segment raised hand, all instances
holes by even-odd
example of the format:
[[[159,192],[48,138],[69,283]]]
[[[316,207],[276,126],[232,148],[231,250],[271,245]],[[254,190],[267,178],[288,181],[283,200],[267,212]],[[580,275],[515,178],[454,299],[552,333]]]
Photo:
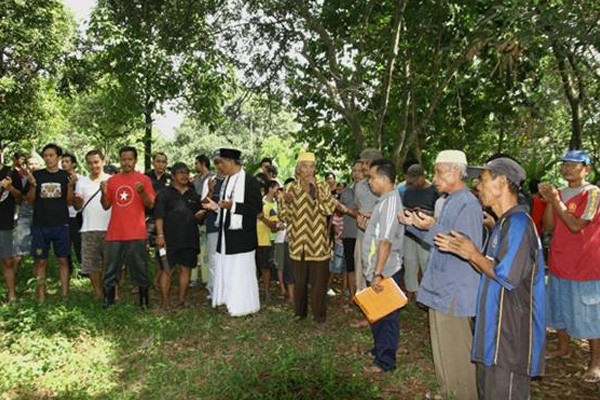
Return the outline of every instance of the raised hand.
[[[219,200],[218,206],[225,209],[231,209],[233,204],[232,200],[221,200],[220,202]]]
[[[436,221],[433,217],[430,216],[420,212],[414,212],[413,214],[412,212],[413,218],[413,225],[422,230],[429,230],[435,225]]]
[[[544,182],[539,184],[538,187],[540,194],[545,201],[552,203],[558,202],[560,199],[560,194],[557,188],[553,185],[549,183]]]
[[[206,197],[202,202],[203,208],[209,210],[215,211],[218,210],[219,206],[216,202],[211,199],[212,198]]]
[[[452,253],[466,260],[471,260],[479,252],[475,244],[466,236],[456,231],[451,231],[450,235],[438,233],[434,239],[435,244],[439,249],[440,251]]]
[[[360,213],[357,216],[357,224],[360,229],[364,231],[367,228],[370,217],[364,214]]]
[[[135,188],[137,192],[141,194],[142,193],[145,191],[145,187],[143,183],[138,181],[139,182],[135,182]]]
[[[77,175],[74,173],[69,173],[68,181],[68,185],[72,187],[74,187],[78,179]]]
[[[12,181],[11,177],[7,176],[1,181],[0,182],[0,186],[5,189],[9,191],[12,186]]]
[[[107,193],[107,181],[101,181],[100,184],[100,188],[103,195],[106,195]]]
[[[414,219],[413,214],[412,212],[408,210],[404,210],[404,211],[397,214],[397,218],[400,223],[406,226],[413,226],[414,224]]]

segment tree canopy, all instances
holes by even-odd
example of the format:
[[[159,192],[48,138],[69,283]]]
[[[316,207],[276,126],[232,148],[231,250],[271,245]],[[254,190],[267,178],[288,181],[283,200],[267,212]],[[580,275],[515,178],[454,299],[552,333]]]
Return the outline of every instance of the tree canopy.
[[[3,139],[23,147],[49,137],[60,137],[80,149],[100,147],[110,154],[124,143],[141,143],[147,167],[153,143],[186,160],[225,144],[243,148],[252,162],[264,152],[306,148],[315,151],[328,168],[342,170],[366,147],[377,147],[399,167],[412,161],[430,165],[439,149],[462,148],[473,162],[480,162],[495,152],[512,153],[538,178],[551,170],[559,155],[568,148],[584,148],[599,157],[600,4],[595,1],[500,1],[314,0],[198,1],[154,0],[98,0],[85,30],[76,34],[74,22],[61,1],[7,1],[0,18],[0,127]],[[168,105],[187,116],[172,138],[157,137],[153,124]]]

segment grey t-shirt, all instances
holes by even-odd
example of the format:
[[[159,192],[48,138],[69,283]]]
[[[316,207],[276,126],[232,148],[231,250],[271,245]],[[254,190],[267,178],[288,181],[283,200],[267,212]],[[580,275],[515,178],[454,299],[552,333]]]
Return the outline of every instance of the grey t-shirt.
[[[357,236],[357,229],[358,231],[356,220],[355,218],[347,214],[346,213],[343,217],[344,222],[342,234],[341,238],[351,238],[355,239]],[[355,200],[355,196],[354,187],[346,187],[342,192],[340,196],[340,203],[341,203],[350,209],[358,209]]]
[[[354,190],[355,194],[355,201],[357,208],[359,212],[365,215],[371,215],[379,197],[372,192],[370,186],[368,182],[368,178],[366,178],[356,183]],[[361,239],[364,235],[363,231],[359,230],[358,229],[357,238]]]
[[[202,194],[204,186],[208,180],[214,176],[216,175],[210,172],[204,176],[198,175],[194,180],[193,185],[194,183],[194,188],[196,192],[199,196],[202,196]]]
[[[365,278],[370,282],[373,278],[374,270],[377,262],[378,246],[380,241],[389,241],[391,244],[391,251],[382,273],[383,277],[388,277],[392,276],[402,268],[403,249],[404,229],[404,225],[400,224],[397,219],[397,214],[403,211],[402,201],[398,191],[394,189],[379,198],[374,208],[366,230],[364,234],[362,245],[362,259],[363,271]]]

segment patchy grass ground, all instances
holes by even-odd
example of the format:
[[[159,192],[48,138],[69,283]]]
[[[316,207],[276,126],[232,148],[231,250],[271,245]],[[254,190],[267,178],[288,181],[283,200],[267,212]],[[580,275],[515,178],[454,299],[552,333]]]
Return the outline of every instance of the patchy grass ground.
[[[375,377],[363,374],[362,368],[370,364],[370,358],[363,353],[372,345],[370,330],[350,328],[349,323],[360,315],[355,309],[343,309],[341,299],[335,298],[330,301],[327,328],[322,331],[312,322],[293,323],[291,310],[283,302],[276,302],[252,317],[231,319],[221,310],[210,309],[203,303],[204,291],[194,287],[190,292],[192,306],[185,310],[165,313],[157,308],[157,293],[153,294],[153,308],[147,312],[139,311],[129,286],[124,287],[125,299],[107,312],[94,301],[87,280],[73,279],[71,300],[61,303],[56,279],[49,279],[50,296],[45,304],[40,305],[33,299],[35,282],[31,278],[31,264],[20,270],[18,287],[22,301],[0,306],[0,399],[106,399],[115,400],[138,399],[213,399],[217,400],[264,399],[415,399],[434,398],[438,393],[432,362],[426,313],[411,304],[401,314],[402,335],[398,356],[399,368],[393,373]],[[571,359],[551,361],[548,366],[548,377],[534,384],[533,399],[598,399],[598,385],[580,383],[575,374],[585,366],[587,352],[579,343],[574,343]],[[49,273],[56,278],[56,270]]]

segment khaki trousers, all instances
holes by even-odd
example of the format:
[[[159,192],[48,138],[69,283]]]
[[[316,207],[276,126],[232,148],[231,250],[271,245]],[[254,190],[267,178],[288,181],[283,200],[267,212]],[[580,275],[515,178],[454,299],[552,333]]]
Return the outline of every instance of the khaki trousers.
[[[354,254],[355,262],[356,289],[358,291],[366,288],[366,280],[363,273],[362,261],[361,256],[362,258],[362,247],[363,239],[357,237],[356,241]]]
[[[476,380],[476,366],[471,361],[471,353],[473,336],[470,317],[459,317],[438,312],[430,309],[429,314],[429,319],[432,350],[437,380],[444,394],[449,398],[464,400],[478,400]]]

